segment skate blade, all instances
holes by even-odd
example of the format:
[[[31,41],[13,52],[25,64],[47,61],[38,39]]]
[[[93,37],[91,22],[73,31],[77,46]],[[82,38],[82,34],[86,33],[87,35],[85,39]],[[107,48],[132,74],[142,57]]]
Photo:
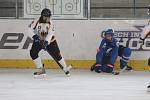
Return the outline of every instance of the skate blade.
[[[70,73],[65,75],[68,77],[72,76],[71,75]]]
[[[150,92],[150,88],[147,88],[147,92]]]
[[[34,78],[39,78],[40,79],[41,78],[45,78],[46,76],[46,74],[42,74],[40,75],[34,75]]]
[[[71,76],[70,71],[72,69],[72,65],[69,65],[67,68],[67,69],[69,72],[69,73],[65,75],[68,77],[70,77]]]

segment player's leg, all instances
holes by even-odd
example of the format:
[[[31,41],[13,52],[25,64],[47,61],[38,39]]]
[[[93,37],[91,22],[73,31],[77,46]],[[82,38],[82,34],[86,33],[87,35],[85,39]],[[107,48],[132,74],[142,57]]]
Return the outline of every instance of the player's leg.
[[[96,62],[95,66],[92,66],[94,67],[90,69],[93,69],[95,72],[100,73],[101,72],[100,68],[102,65],[102,61],[104,57],[104,51],[102,50],[98,52],[97,51],[96,58]]]
[[[106,55],[106,57],[105,55],[102,61],[102,65],[100,69],[101,71],[107,73],[111,73],[113,70],[113,66],[112,66],[109,64],[111,56],[110,55]]]
[[[30,55],[36,66],[37,70],[34,74],[34,75],[38,75],[45,74],[45,70],[43,65],[41,61],[41,59],[38,55],[38,54],[42,48],[41,44],[38,42],[33,42],[32,47],[30,51]]]
[[[114,64],[116,60],[116,57],[114,55],[115,49],[113,49],[108,52],[104,53],[102,61],[102,66],[100,68],[101,71],[107,73],[112,73],[113,72]]]
[[[129,48],[124,48],[123,52],[122,57],[120,60],[120,68],[123,69],[125,67],[127,67],[126,70],[132,70],[132,67],[128,66],[129,59],[131,55],[131,49]]]
[[[95,67],[98,66],[99,60],[100,51],[98,47],[96,57],[96,61],[90,68],[91,71],[95,71]],[[101,61],[100,60],[100,62],[101,62]]]
[[[150,85],[148,86],[147,87],[147,91],[150,92]]]
[[[104,64],[106,65],[101,66],[100,70],[103,72],[108,73],[112,73],[113,71],[113,66],[108,64]]]
[[[53,58],[60,67],[65,73],[66,75],[70,75],[69,70],[69,68],[67,66],[65,61],[60,52],[60,50],[58,46],[56,39],[55,41],[51,42],[49,46],[48,44],[47,51]]]
[[[102,60],[102,65],[107,65],[109,63],[111,56],[109,55],[105,55]]]

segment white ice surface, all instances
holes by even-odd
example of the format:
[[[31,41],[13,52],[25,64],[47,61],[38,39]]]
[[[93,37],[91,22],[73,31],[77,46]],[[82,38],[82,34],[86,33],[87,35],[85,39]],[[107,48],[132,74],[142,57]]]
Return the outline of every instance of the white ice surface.
[[[146,71],[142,72],[125,72],[117,76],[109,74],[100,73],[102,74],[93,73],[87,70],[73,70],[71,74],[71,77],[67,77],[59,70],[47,70],[47,77],[43,79],[37,79],[33,78],[32,73],[35,70],[27,70],[21,69],[17,70],[13,69],[0,69],[0,100],[150,100],[150,93],[146,92],[146,88],[150,83],[150,72]]]

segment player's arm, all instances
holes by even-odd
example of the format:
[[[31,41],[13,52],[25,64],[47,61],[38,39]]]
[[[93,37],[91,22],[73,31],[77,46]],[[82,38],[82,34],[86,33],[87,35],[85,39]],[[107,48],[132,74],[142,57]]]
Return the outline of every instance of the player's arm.
[[[142,41],[144,45],[144,41],[148,36],[149,34],[150,36],[150,25],[147,26],[146,25],[141,33],[140,40],[142,40]]]
[[[28,25],[28,27],[29,37],[33,38],[34,42],[39,42],[40,40],[39,36],[35,33],[35,29],[38,22],[38,19],[37,19],[33,21]]]
[[[99,49],[98,47],[98,52],[104,50],[105,49],[105,45],[104,44],[106,43],[105,39],[103,39],[100,44]]]
[[[54,28],[54,26],[51,20],[50,24],[50,28],[48,30],[48,34],[46,38],[46,40],[48,43],[49,45],[54,39],[55,41],[54,32],[55,34]]]
[[[31,22],[28,26],[28,28],[29,36],[32,37],[35,35],[34,30],[36,29],[34,29],[36,26],[37,20],[35,20]]]
[[[54,29],[54,25],[53,27],[52,21],[50,21],[48,30],[48,34],[47,35],[44,43],[45,49],[46,49],[49,44],[55,40],[54,31],[55,33]]]
[[[148,36],[149,34],[150,36],[150,19],[148,22],[148,25],[144,27],[144,28],[140,35],[141,35],[140,38],[140,40],[142,40],[144,46],[144,41]],[[147,10],[147,14],[150,15],[150,5],[149,5]]]

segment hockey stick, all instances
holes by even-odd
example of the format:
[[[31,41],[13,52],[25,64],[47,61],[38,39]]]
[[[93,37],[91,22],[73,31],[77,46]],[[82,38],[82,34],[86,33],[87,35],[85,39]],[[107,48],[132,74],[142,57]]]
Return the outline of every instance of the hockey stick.
[[[50,52],[49,52],[46,50],[52,57],[54,60],[65,73],[66,75],[66,73],[63,69],[63,67],[58,61],[54,55]],[[68,72],[72,67],[70,64],[69,67],[67,67]]]
[[[49,53],[54,60],[65,73],[67,73],[62,69],[64,68],[58,61],[54,55],[54,54],[48,51],[44,43],[45,41],[46,43],[45,39],[43,42],[42,40],[43,49]],[[72,68],[71,64],[68,68],[66,65],[68,71]]]
[[[112,74],[114,75],[118,75],[126,70],[127,66],[126,66],[118,72],[113,71]]]

